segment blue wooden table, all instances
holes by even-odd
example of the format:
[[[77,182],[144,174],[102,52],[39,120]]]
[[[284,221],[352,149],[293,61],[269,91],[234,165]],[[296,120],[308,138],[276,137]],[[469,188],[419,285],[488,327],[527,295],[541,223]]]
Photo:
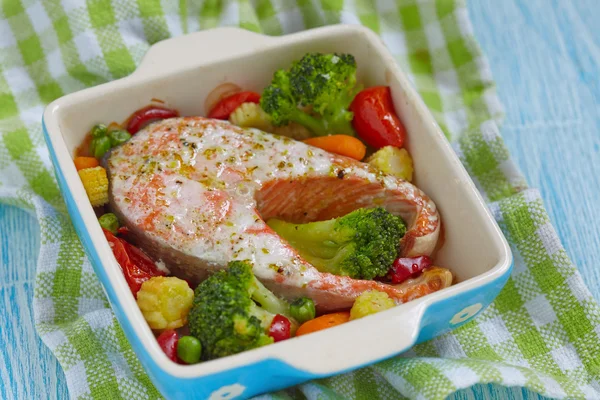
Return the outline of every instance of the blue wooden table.
[[[476,35],[489,59],[507,115],[502,132],[513,157],[524,173],[530,185],[540,189],[551,218],[568,253],[581,272],[586,283],[596,298],[600,300],[600,269],[597,262],[600,245],[600,213],[597,206],[600,193],[600,32],[597,22],[600,18],[600,0],[470,0],[469,8]],[[68,395],[63,373],[53,356],[35,334],[31,306],[37,254],[39,246],[39,233],[36,221],[24,211],[0,205],[0,373],[0,399],[66,399]],[[507,389],[494,385],[478,385],[453,395],[453,399],[492,398],[539,399],[537,394],[518,388]]]

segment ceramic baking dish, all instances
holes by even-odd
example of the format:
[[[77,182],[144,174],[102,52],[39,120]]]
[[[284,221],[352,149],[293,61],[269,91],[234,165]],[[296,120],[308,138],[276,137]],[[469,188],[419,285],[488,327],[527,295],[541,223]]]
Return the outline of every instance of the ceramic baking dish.
[[[512,266],[512,257],[507,243],[467,173],[429,112],[380,39],[372,32],[362,27],[338,25],[281,37],[269,37],[233,28],[224,28],[200,32],[160,42],[151,48],[135,73],[123,79],[68,95],[55,101],[46,108],[43,118],[44,132],[58,181],[76,230],[130,343],[158,389],[169,399],[207,398],[212,399],[244,398],[289,386],[312,379],[345,372],[398,354],[415,344],[441,334],[468,321],[490,304],[506,282]],[[435,260],[437,265],[450,268],[456,275],[458,283],[446,289],[387,311],[337,327],[225,358],[189,366],[173,364],[162,352],[140,312],[98,223],[72,161],[74,151],[92,125],[103,121],[124,120],[129,114],[158,97],[185,115],[205,115],[204,100],[208,93],[221,83],[232,82],[245,89],[259,91],[268,84],[275,70],[288,65],[308,51],[352,53],[359,67],[359,78],[366,86],[390,85],[395,106],[409,133],[408,148],[414,159],[416,184],[435,201],[441,213],[444,229],[444,243]]]

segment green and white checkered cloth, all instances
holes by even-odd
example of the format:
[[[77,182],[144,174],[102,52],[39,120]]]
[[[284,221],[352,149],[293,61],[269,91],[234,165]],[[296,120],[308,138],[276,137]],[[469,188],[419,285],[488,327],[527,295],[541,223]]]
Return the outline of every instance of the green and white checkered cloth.
[[[0,201],[26,208],[37,215],[41,228],[41,244],[34,303],[37,330],[63,366],[72,398],[154,398],[161,397],[143,370],[114,317],[66,213],[42,137],[40,119],[44,105],[61,95],[131,74],[151,44],[169,37],[221,25],[235,25],[275,36],[326,24],[362,23],[381,35],[447,134],[509,240],[515,256],[515,270],[497,300],[474,321],[450,333],[417,346],[401,356],[358,371],[302,385],[292,391],[277,393],[272,397],[304,396],[310,399],[361,398],[396,398],[441,399],[459,389],[481,382],[524,386],[550,397],[600,398],[600,310],[559,242],[536,190],[528,189],[509,157],[496,127],[502,114],[487,63],[474,39],[464,0],[245,0],[230,1],[104,0],[0,0]]]

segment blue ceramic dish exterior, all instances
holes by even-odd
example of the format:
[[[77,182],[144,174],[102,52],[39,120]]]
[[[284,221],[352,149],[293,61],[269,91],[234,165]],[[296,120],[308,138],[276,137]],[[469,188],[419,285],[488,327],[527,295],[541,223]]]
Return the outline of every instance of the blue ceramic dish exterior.
[[[55,170],[56,177],[74,226],[93,267],[103,286],[113,309],[131,345],[157,387],[166,397],[174,399],[204,399],[217,400],[247,398],[261,393],[273,391],[314,379],[346,372],[347,371],[332,371],[326,374],[318,374],[295,368],[277,359],[268,359],[197,378],[182,378],[167,373],[150,357],[143,344],[134,332],[131,322],[125,315],[117,299],[117,295],[108,278],[97,251],[85,226],[80,212],[70,191],[58,162],[44,122],[42,121],[44,135]],[[451,330],[469,321],[492,302],[504,285],[510,274],[512,266],[504,274],[487,284],[434,303],[427,307],[421,321],[417,343],[425,341]]]

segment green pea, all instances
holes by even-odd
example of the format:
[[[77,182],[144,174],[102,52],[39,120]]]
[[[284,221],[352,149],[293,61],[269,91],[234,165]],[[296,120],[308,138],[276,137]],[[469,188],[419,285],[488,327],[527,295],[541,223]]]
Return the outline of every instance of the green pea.
[[[314,319],[316,315],[316,311],[314,301],[307,297],[302,297],[297,299],[290,304],[290,312],[291,316],[301,324],[307,321]]]
[[[114,147],[121,144],[125,142],[131,138],[131,134],[124,130],[118,129],[117,130],[113,130],[108,133],[108,135],[111,141],[111,146]]]
[[[93,156],[98,159],[101,159],[106,152],[111,149],[111,141],[108,137],[104,136],[102,137],[98,137],[93,139],[90,146],[90,151]]]
[[[113,233],[114,234],[116,234],[118,229],[119,229],[119,222],[115,214],[111,213],[107,213],[103,215],[98,219],[101,226],[103,228]]]
[[[94,138],[98,138],[101,137],[106,136],[107,132],[107,127],[103,124],[97,124],[92,128],[91,133]]]
[[[198,339],[192,336],[184,336],[179,339],[177,346],[177,354],[179,358],[183,361],[188,364],[194,364],[200,362],[201,352],[202,348],[201,343]]]

